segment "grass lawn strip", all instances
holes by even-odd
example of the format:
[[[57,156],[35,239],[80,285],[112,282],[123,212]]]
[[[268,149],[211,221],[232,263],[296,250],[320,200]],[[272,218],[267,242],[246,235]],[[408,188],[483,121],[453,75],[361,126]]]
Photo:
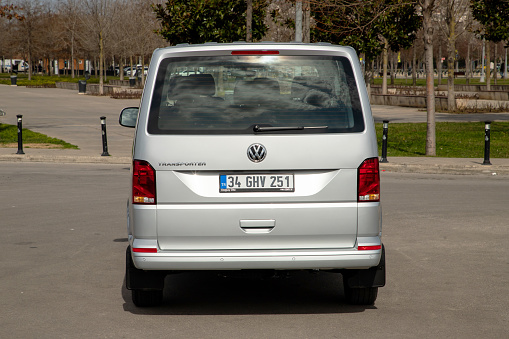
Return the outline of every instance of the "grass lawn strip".
[[[22,134],[23,140],[23,147],[30,148],[60,149],[79,149],[78,146],[71,144],[59,139],[50,137],[46,135],[23,128]],[[0,147],[6,148],[17,147],[18,137],[18,130],[16,125],[0,124]]]
[[[436,122],[436,149],[437,157],[462,158],[484,158],[484,123],[460,122]],[[388,141],[387,156],[407,156],[414,157],[425,156],[426,138],[426,123],[394,123],[389,124],[388,135]],[[491,150],[490,154],[492,158],[509,158],[509,122],[496,122],[491,124]],[[379,150],[381,155],[382,137],[382,124],[377,122],[376,127]]]

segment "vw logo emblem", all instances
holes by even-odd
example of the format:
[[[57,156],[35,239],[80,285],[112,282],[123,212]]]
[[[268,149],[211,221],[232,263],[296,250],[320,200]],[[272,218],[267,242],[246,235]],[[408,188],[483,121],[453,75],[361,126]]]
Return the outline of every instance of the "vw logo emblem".
[[[259,144],[253,144],[248,147],[247,154],[248,158],[252,161],[256,163],[260,162],[265,159],[267,153],[266,149],[263,145]]]

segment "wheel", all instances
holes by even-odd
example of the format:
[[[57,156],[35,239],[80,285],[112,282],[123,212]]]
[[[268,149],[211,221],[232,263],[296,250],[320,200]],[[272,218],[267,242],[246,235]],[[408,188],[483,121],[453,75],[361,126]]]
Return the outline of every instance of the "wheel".
[[[132,291],[132,300],[136,307],[153,307],[162,305],[163,295],[163,290],[141,290],[137,289]]]
[[[356,288],[352,288],[348,287],[346,283],[344,285],[344,289],[346,301],[350,304],[355,305],[373,305],[377,298],[378,291],[378,287]]]

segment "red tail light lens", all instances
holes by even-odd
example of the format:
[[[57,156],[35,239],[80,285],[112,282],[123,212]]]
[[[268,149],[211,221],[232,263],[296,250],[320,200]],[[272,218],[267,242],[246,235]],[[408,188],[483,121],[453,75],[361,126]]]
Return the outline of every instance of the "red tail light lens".
[[[379,250],[383,247],[381,245],[378,245],[374,246],[358,246],[358,250]]]
[[[138,253],[157,253],[157,248],[133,248],[132,251]]]
[[[156,204],[156,190],[155,175],[155,171],[149,163],[144,161],[135,160],[133,164],[133,183],[132,187],[133,201],[134,204]]]
[[[380,201],[380,188],[379,165],[378,158],[371,158],[365,160],[358,169],[358,202],[373,202]]]

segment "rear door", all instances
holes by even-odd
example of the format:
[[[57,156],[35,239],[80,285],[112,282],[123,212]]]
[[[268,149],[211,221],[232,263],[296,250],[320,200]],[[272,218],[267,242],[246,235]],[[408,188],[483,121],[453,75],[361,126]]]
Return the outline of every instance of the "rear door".
[[[357,167],[371,154],[376,154],[376,146],[368,136],[353,65],[347,57],[339,55],[318,56],[289,50],[267,55],[258,50],[243,51],[239,55],[227,50],[224,56],[209,57],[192,55],[176,58],[170,57],[161,62],[155,85],[158,90],[151,104],[145,141],[135,150],[156,169],[157,201],[157,230],[159,246],[164,250],[192,251],[213,250],[270,250],[351,248],[355,246],[357,231]]]

